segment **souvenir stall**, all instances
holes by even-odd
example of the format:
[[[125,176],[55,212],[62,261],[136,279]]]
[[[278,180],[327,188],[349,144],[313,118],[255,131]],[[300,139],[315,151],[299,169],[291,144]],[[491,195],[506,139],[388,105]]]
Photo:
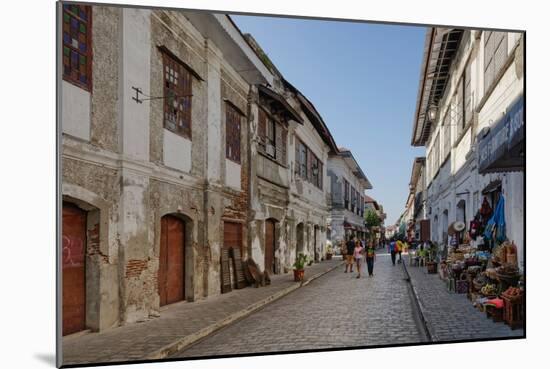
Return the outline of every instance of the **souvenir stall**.
[[[500,196],[494,210],[490,208],[486,198],[467,232],[464,222],[455,222],[450,225],[448,231],[450,240],[446,255],[440,255],[439,276],[445,282],[450,293],[456,293],[463,294],[472,301],[473,306],[486,313],[488,318],[498,321],[503,321],[513,329],[522,327],[524,317],[524,280],[518,269],[517,247],[513,242],[506,239],[506,226],[504,214],[505,196]]]

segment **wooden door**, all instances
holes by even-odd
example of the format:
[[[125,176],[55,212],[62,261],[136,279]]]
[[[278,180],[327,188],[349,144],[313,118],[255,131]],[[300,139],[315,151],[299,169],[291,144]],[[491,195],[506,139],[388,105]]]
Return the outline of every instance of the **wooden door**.
[[[275,272],[274,267],[275,267],[274,263],[275,241],[275,222],[272,220],[266,220],[265,226],[266,230],[265,239],[265,262],[264,266],[266,270],[273,273]]]
[[[229,249],[234,248],[238,248],[242,256],[242,224],[234,222],[224,222],[224,236],[223,247]]]
[[[167,215],[161,218],[161,233],[159,259],[158,286],[160,299],[160,306],[184,300],[184,281],[185,277],[184,264],[185,236],[185,225],[183,221],[176,217]]]
[[[86,229],[87,213],[83,210],[72,204],[63,202],[62,225],[62,292],[63,296],[62,317],[63,323],[62,334],[65,335],[81,331],[85,329],[86,311],[86,281],[85,277],[86,273],[85,264],[86,238]]]

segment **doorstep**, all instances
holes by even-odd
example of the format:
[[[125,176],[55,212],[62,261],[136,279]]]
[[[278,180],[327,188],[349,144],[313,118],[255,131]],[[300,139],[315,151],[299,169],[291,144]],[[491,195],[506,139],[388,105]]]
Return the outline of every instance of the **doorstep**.
[[[161,316],[144,322],[131,324],[99,333],[90,333],[80,337],[71,338],[65,337],[62,342],[63,366],[97,363],[111,363],[162,359],[193,344],[220,329],[248,315],[270,303],[310,283],[321,276],[344,264],[341,258],[316,263],[306,268],[304,282],[294,282],[292,273],[273,275],[271,285],[257,288],[251,286],[191,303],[177,303],[161,309]]]

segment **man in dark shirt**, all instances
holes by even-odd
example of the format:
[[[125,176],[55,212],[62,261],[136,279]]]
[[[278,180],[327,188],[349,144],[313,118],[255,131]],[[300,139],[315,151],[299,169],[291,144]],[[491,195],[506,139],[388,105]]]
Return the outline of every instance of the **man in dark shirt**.
[[[346,244],[346,266],[345,273],[349,272],[348,271],[348,266],[350,272],[353,272],[353,255],[355,246],[355,242],[354,241],[353,236],[349,236],[349,238]]]

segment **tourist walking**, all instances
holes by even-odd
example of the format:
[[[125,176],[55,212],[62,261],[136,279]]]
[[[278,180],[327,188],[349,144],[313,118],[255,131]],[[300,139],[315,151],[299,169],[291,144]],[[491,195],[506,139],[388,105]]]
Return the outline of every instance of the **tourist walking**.
[[[353,252],[353,256],[356,264],[357,272],[358,273],[356,278],[360,278],[361,270],[361,265],[363,250],[364,250],[362,246],[361,245],[361,241],[357,240]]]
[[[399,256],[398,263],[401,263],[402,261],[402,255],[403,247],[403,243],[399,238],[396,242],[396,252],[397,252]]]
[[[394,239],[392,239],[389,244],[388,248],[391,255],[391,260],[393,265],[395,266],[396,256],[396,243]]]
[[[376,255],[375,250],[374,244],[371,240],[367,243],[366,252],[365,250],[366,257],[366,261],[368,270],[368,274],[369,276],[373,276],[373,268]]]
[[[346,244],[346,266],[345,273],[347,273],[349,268],[349,273],[353,272],[353,256],[355,245],[354,239],[353,236],[349,236],[349,238]]]

